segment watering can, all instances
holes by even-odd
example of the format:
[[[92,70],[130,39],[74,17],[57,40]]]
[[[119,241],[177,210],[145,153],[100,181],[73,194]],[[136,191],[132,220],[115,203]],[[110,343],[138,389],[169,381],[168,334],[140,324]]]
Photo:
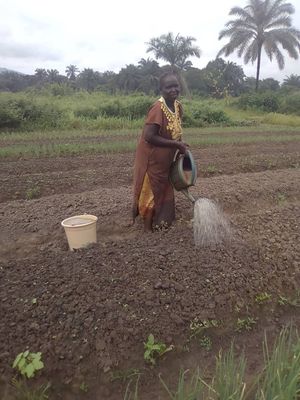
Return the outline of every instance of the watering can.
[[[191,152],[188,150],[185,155],[181,154],[177,151],[175,154],[173,162],[170,169],[169,178],[171,183],[176,190],[182,192],[193,204],[197,200],[189,193],[188,189],[190,186],[194,186],[197,178],[197,170],[195,162]]]

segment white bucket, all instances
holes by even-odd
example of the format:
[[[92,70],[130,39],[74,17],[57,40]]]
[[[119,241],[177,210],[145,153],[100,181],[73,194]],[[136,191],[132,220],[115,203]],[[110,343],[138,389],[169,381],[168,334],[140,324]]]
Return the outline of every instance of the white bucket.
[[[70,250],[77,249],[84,247],[92,243],[97,243],[96,227],[97,217],[93,215],[84,214],[84,215],[73,216],[62,221],[61,224],[64,228],[67,238]]]

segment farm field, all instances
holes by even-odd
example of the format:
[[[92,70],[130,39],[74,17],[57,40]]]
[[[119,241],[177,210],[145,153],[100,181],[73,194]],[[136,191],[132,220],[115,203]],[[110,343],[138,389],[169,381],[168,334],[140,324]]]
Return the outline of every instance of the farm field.
[[[14,399],[8,383],[14,375],[12,364],[16,355],[28,348],[34,352],[42,352],[45,366],[37,382],[51,382],[50,399],[123,399],[128,383],[134,383],[139,374],[139,399],[169,399],[158,378],[159,372],[172,388],[176,384],[180,367],[193,370],[198,367],[209,377],[214,367],[215,357],[221,348],[228,349],[233,338],[237,355],[244,350],[248,361],[247,377],[258,370],[262,362],[261,344],[266,330],[271,341],[291,319],[299,328],[300,252],[300,129],[267,128],[254,128],[203,130],[187,129],[186,137],[198,166],[198,184],[190,190],[194,196],[212,198],[222,207],[233,227],[233,237],[229,243],[198,249],[193,244],[192,207],[182,194],[176,193],[177,222],[168,230],[149,234],[143,233],[141,221],[132,226],[127,226],[131,211],[132,171],[137,132],[80,137],[69,135],[53,137],[17,135],[0,135],[0,215],[1,219],[0,274],[0,354],[1,398]],[[60,222],[65,218],[84,213],[98,215],[98,244],[83,250],[70,252]],[[153,368],[143,360],[144,344],[151,332],[157,340],[175,347],[158,360]],[[210,346],[199,345],[199,338],[191,336],[191,324],[200,321],[205,325],[205,336]],[[253,321],[243,325],[237,321]]]

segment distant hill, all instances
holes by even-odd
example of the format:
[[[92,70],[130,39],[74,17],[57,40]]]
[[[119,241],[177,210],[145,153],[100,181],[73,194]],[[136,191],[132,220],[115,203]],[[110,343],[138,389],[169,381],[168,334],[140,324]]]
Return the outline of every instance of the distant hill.
[[[9,72],[21,75],[25,75],[23,73],[9,69],[1,67],[0,68],[0,74],[3,73]]]

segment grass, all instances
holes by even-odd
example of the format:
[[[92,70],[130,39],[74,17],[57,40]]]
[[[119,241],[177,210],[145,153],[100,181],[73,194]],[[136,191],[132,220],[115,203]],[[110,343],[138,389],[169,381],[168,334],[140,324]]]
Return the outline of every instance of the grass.
[[[35,157],[51,157],[67,155],[94,154],[99,154],[125,152],[131,152],[135,150],[137,144],[137,140],[131,140],[117,141],[111,136],[109,140],[102,142],[90,143],[86,142],[82,143],[42,143],[14,144],[10,146],[6,146],[0,147],[0,158],[14,158],[26,156]],[[205,146],[229,144],[242,144],[283,142],[300,141],[300,135],[278,134],[271,135],[231,136],[213,135],[215,134],[194,136],[186,134],[186,141],[192,146]]]
[[[18,379],[13,379],[12,383],[14,395],[14,400],[47,400],[48,398],[48,394],[50,387],[50,383],[39,386],[35,388],[30,387],[30,386],[27,380],[23,379],[17,380]]]
[[[233,343],[228,352],[224,353],[220,352],[216,362],[216,368],[215,375],[209,387],[210,398],[218,400],[219,399],[241,400],[245,399],[245,388],[246,386],[244,381],[245,377],[245,372],[246,362],[244,356],[242,355],[238,358],[235,357]]]
[[[300,339],[297,330],[292,326],[288,326],[281,331],[271,351],[266,336],[263,345],[263,349],[264,355],[263,366],[260,371],[256,371],[252,377],[246,380],[247,361],[243,354],[236,356],[233,342],[227,352],[220,352],[216,359],[215,369],[211,379],[204,379],[198,368],[193,371],[185,370],[180,370],[177,382],[172,389],[166,382],[159,373],[159,379],[163,388],[169,399],[174,400],[271,400],[295,400],[299,398],[300,392]],[[136,380],[133,391],[128,390],[131,384],[127,385],[124,400],[139,400],[137,382]]]
[[[286,329],[288,328],[282,330],[274,346],[273,352],[270,353],[268,342],[266,337],[264,344],[264,355],[265,367],[260,377],[256,400],[274,399],[279,400],[293,400],[299,398],[300,392],[300,342],[298,332],[293,329]]]

